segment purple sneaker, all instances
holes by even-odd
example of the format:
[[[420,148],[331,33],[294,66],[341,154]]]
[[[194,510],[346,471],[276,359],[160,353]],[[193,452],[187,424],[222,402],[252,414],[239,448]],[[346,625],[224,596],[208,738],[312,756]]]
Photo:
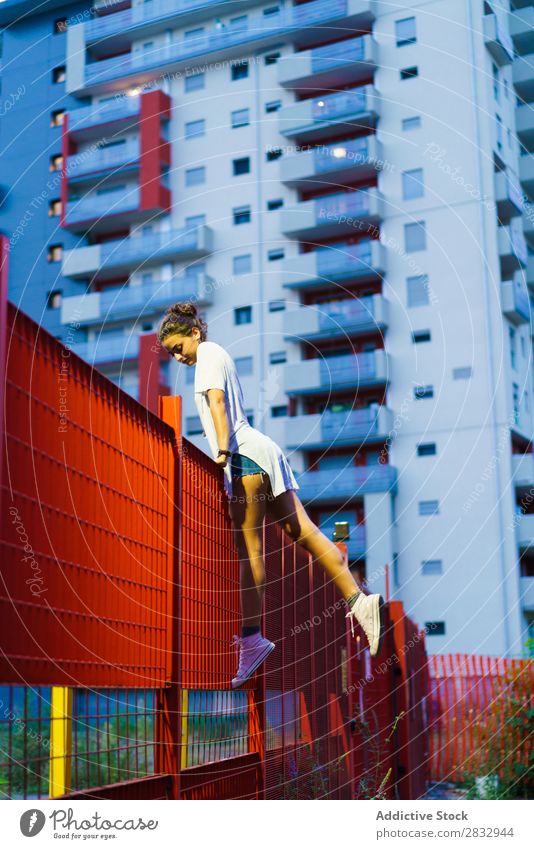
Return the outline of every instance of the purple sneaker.
[[[239,647],[239,663],[236,675],[232,680],[231,684],[234,689],[240,686],[247,681],[261,664],[265,660],[275,647],[275,644],[264,638],[259,631],[258,633],[245,637],[240,637],[234,634],[234,641],[232,644],[236,646],[236,655]]]

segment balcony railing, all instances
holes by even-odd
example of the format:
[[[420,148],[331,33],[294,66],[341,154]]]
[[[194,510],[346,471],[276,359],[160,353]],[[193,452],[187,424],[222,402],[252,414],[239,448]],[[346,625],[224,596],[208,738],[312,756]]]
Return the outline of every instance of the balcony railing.
[[[511,174],[507,172],[500,172],[495,175],[495,186],[497,209],[498,215],[500,219],[505,219],[522,214],[523,209],[523,198],[520,186],[518,180]]]
[[[320,414],[300,415],[286,419],[286,445],[291,449],[306,450],[331,446],[350,445],[357,443],[371,441],[375,442],[385,438],[391,430],[392,420],[392,415],[389,409],[374,404],[367,408],[337,412],[326,411]]]
[[[124,362],[138,359],[139,353],[139,335],[129,335],[112,336],[107,334],[103,334],[98,338],[93,341],[85,342],[70,346],[75,354],[92,364],[101,363]]]
[[[140,113],[140,99],[139,95],[126,96],[120,92],[112,101],[103,104],[85,107],[69,111],[68,115],[69,121],[68,126],[70,134],[104,124],[126,120]]]
[[[335,469],[335,468],[316,471],[308,471],[295,475],[300,487],[299,497],[302,501],[311,502],[315,504],[340,501],[347,503],[361,498],[364,493],[395,492],[397,485],[397,469],[389,464],[378,464],[366,466],[350,466],[346,468]]]
[[[380,349],[376,351],[353,354],[349,354],[325,358],[321,356],[316,358],[289,363],[284,368],[284,391],[290,395],[301,395],[321,393],[327,393],[344,388],[357,388],[364,385],[373,385],[387,382],[388,376],[387,358],[384,350]]]
[[[302,202],[295,206],[282,210],[280,222],[281,231],[294,237],[313,237],[323,235],[341,235],[348,234],[358,229],[358,225],[365,221],[377,221],[384,216],[383,196],[375,189],[361,189],[353,192],[342,192],[317,198],[313,200]]]
[[[369,76],[376,64],[376,45],[370,34],[360,37],[325,45],[306,51],[302,51],[282,57],[278,63],[278,80],[281,85],[299,90],[304,82],[309,89],[314,84],[319,88],[318,82],[325,87],[338,87],[343,84],[355,83]]]
[[[514,518],[516,529],[517,541],[521,550],[525,550],[534,551],[534,514],[527,514],[517,513]]]
[[[502,310],[505,316],[516,324],[529,323],[531,315],[529,294],[523,281],[523,272],[516,272],[512,280],[502,282],[501,287]]]
[[[512,454],[512,470],[514,485],[519,488],[529,488],[534,485],[534,454]]]
[[[517,93],[520,98],[527,103],[531,103],[534,98],[534,53],[515,58],[512,66],[513,82]]]
[[[353,244],[339,243],[331,247],[319,247],[313,252],[302,254],[284,261],[283,270],[286,279],[283,285],[288,288],[307,288],[311,286],[322,286],[344,280],[372,280],[383,275],[386,266],[384,246],[377,240],[363,239]]]
[[[123,143],[90,151],[89,155],[78,154],[68,157],[67,164],[67,175],[69,179],[84,176],[98,172],[114,169],[123,166],[131,165],[139,162],[140,154],[140,146],[139,139],[128,139]]]
[[[508,226],[501,226],[497,228],[499,253],[501,261],[501,269],[504,274],[512,273],[516,270],[526,265],[528,254],[526,242],[522,229],[522,222],[521,218],[513,218]]]
[[[305,100],[279,110],[279,127],[280,133],[286,136],[320,138],[332,125],[341,122],[346,123],[349,129],[367,128],[374,125],[377,117],[376,105],[377,101],[375,90],[372,85],[366,85],[354,89]]]
[[[367,332],[377,329],[383,329],[387,326],[388,320],[387,302],[382,295],[375,295],[356,299],[340,300],[320,303],[312,306],[302,306],[296,309],[288,309],[284,314],[284,335],[286,339],[308,339],[333,338],[338,335],[344,337],[360,332]]]
[[[488,50],[497,64],[502,66],[512,62],[514,55],[514,49],[512,40],[505,28],[498,15],[494,14],[484,15],[483,23],[484,39]]]
[[[355,177],[362,180],[371,179],[379,169],[383,160],[381,153],[381,146],[375,135],[326,145],[320,145],[309,151],[283,158],[280,162],[280,180],[291,186],[297,186],[301,188],[313,188],[327,183],[326,177],[331,175],[333,184],[344,184]]]
[[[89,194],[82,198],[68,202],[66,209],[66,225],[135,210],[139,208],[140,200],[140,192],[138,187],[133,186],[125,191],[107,192],[103,195]]]

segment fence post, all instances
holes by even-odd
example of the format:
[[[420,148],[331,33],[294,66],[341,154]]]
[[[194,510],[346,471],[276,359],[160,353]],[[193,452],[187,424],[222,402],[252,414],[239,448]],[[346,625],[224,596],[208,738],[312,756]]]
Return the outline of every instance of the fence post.
[[[9,245],[7,237],[0,233],[0,504],[1,516],[5,515],[2,508],[4,451],[5,440],[4,436],[5,430],[4,407],[6,376],[7,334],[8,330],[7,323],[8,299],[8,273]]]
[[[180,799],[181,749],[188,742],[182,740],[182,721],[181,689],[182,679],[181,634],[181,563],[182,541],[181,529],[182,501],[182,400],[181,396],[159,396],[159,417],[174,429],[175,439],[173,447],[174,465],[169,476],[168,487],[168,504],[170,537],[168,541],[169,556],[172,560],[172,581],[169,591],[171,598],[167,609],[169,613],[166,641],[167,648],[171,653],[171,679],[168,686],[160,691],[161,703],[157,714],[156,729],[156,751],[155,768],[158,773],[171,775],[172,785],[172,799]]]
[[[72,723],[73,689],[64,687],[51,687],[50,719],[50,749],[49,772],[49,797],[52,798],[65,795],[71,791],[72,742]]]

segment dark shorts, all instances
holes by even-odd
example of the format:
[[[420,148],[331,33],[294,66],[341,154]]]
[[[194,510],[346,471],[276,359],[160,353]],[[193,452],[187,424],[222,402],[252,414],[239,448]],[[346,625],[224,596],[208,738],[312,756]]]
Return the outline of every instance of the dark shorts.
[[[234,453],[231,458],[231,477],[241,477],[244,475],[263,472],[262,473],[267,474],[263,468],[259,466],[256,462],[242,454]]]

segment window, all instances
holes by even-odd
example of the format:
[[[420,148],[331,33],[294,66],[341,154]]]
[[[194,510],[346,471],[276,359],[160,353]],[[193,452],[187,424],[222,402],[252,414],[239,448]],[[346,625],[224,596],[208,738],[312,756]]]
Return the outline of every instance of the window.
[[[513,404],[514,422],[516,425],[519,421],[519,386],[514,382],[512,386],[513,394]]]
[[[285,299],[274,300],[269,302],[269,312],[281,311],[286,309],[286,303]]]
[[[419,515],[431,515],[439,513],[439,500],[430,500],[426,501],[419,501]]]
[[[199,27],[184,32],[184,39],[187,40],[193,41],[203,36],[205,31],[204,27]],[[151,42],[151,47],[153,44]]]
[[[270,148],[266,153],[266,158],[268,162],[274,161],[280,158],[283,152],[280,148]]]
[[[236,275],[245,274],[251,272],[252,268],[252,255],[248,254],[246,255],[241,255],[233,257],[233,273]]]
[[[205,76],[204,72],[197,72],[199,73],[189,74],[185,76],[184,83],[184,91],[187,93],[193,91],[199,90],[205,88]]]
[[[272,113],[277,111],[281,108],[281,104],[282,105],[280,100],[275,100],[277,101],[272,101],[265,104],[265,112],[268,113]]]
[[[232,111],[231,116],[231,124],[232,128],[237,128],[249,125],[249,109],[249,108]]]
[[[62,290],[52,290],[47,293],[46,306],[49,309],[55,309],[60,308],[62,299]]]
[[[397,47],[411,44],[416,42],[416,28],[415,17],[409,17],[395,21],[395,25],[396,45]]]
[[[203,435],[203,429],[200,417],[196,416],[186,417],[186,432],[188,436],[197,435]]]
[[[445,636],[445,622],[441,621],[433,621],[431,622],[425,622],[425,629],[427,636]]]
[[[421,122],[420,116],[416,116],[414,117],[406,118],[402,120],[402,131],[410,131],[417,128],[420,128]]]
[[[284,258],[285,252],[283,248],[276,248],[269,250],[267,255],[268,261],[276,261]]]
[[[502,151],[502,120],[499,114],[495,114],[496,122],[496,126],[497,148]]]
[[[416,65],[411,67],[400,70],[400,77],[401,81],[416,77],[418,76],[418,69]]]
[[[243,158],[235,159],[233,161],[233,175],[238,176],[244,174],[250,173],[250,157],[244,157]]]
[[[423,168],[419,168],[403,172],[402,177],[402,189],[403,199],[405,200],[417,198],[424,196],[423,173]]]
[[[248,61],[244,61],[239,63],[233,64],[231,67],[231,79],[234,81],[241,79],[247,78],[249,73],[249,68]]]
[[[186,122],[185,127],[185,138],[188,139],[197,137],[205,135],[205,119],[200,119],[190,122]]]
[[[276,63],[280,57],[281,54],[278,52],[272,52],[270,53],[265,55],[264,59],[264,63],[265,65],[269,65],[276,64]]]
[[[245,411],[247,418],[248,422],[252,428],[253,426],[254,428],[254,416],[253,411],[249,410]]]
[[[404,239],[406,252],[412,252],[424,250],[426,249],[426,242],[425,223],[422,221],[404,225]]]
[[[513,327],[508,327],[508,334],[510,338],[510,363],[513,369],[517,369],[517,362],[515,352],[516,348],[515,347],[515,339],[516,335]]]
[[[452,375],[454,380],[464,379],[468,379],[472,376],[472,371],[471,367],[459,367],[453,369]]]
[[[63,120],[65,113],[65,109],[56,110],[52,111],[51,115],[50,126],[53,127],[58,127],[63,124]]]
[[[499,102],[500,96],[500,89],[499,70],[496,64],[492,63],[493,86],[493,90],[494,96],[496,101]]]
[[[436,455],[436,443],[422,443],[417,446],[417,455],[421,457],[426,456],[432,456]]]
[[[426,560],[421,562],[421,571],[423,575],[433,575],[442,574],[443,570],[443,565],[441,560]]]
[[[186,217],[184,223],[186,230],[191,230],[201,226],[204,226],[206,222],[206,216],[203,214],[199,215]]]
[[[185,183],[186,187],[194,186],[199,185],[205,183],[206,177],[206,170],[204,166],[194,168],[190,169],[187,169],[185,173]]]
[[[282,364],[287,362],[287,355],[285,351],[280,351],[276,352],[272,352],[269,356],[269,363],[272,365],[278,364]]]
[[[63,158],[61,154],[57,154],[50,157],[49,166],[49,171],[60,171],[62,167],[63,162]]]
[[[283,417],[287,416],[288,412],[288,405],[280,405],[278,406],[271,407],[271,417],[276,418]]]
[[[284,206],[284,202],[283,199],[279,198],[267,201],[267,210],[269,211],[273,211],[280,208]]]
[[[265,17],[269,17],[277,15],[280,13],[280,7],[278,6],[270,6],[272,7],[268,7],[263,10],[263,14]]]
[[[62,254],[63,248],[62,244],[49,245],[47,254],[47,258],[48,262],[60,262],[62,258]]]
[[[54,21],[53,30],[53,34],[63,33],[67,31],[67,18],[63,17]]]
[[[417,344],[425,342],[431,342],[431,330],[422,330],[420,331],[413,331],[412,335],[412,339],[413,343]]]
[[[65,82],[66,78],[66,70],[65,66],[60,66],[53,69],[52,74],[52,80],[54,84],[61,83]]]
[[[433,386],[429,385],[424,386],[416,386],[414,389],[414,397],[416,400],[421,399],[427,399],[433,397]]]
[[[520,338],[521,348],[522,357],[526,359],[526,344],[524,335],[523,334]]]
[[[249,356],[235,359],[236,370],[240,376],[245,376],[253,374],[253,357]]]
[[[230,19],[229,23],[229,27],[233,32],[246,30],[248,26],[248,15],[241,15]]]
[[[242,206],[244,207],[233,208],[233,221],[234,225],[238,225],[251,222],[251,210],[250,206]]]
[[[48,213],[50,217],[61,216],[61,202],[59,199],[55,199],[51,201],[50,200],[48,208]]]
[[[420,306],[429,304],[428,285],[428,275],[417,275],[406,279],[407,289],[407,307],[413,307]]]
[[[234,324],[237,325],[244,324],[252,322],[252,306],[245,306],[247,307],[234,308]]]

